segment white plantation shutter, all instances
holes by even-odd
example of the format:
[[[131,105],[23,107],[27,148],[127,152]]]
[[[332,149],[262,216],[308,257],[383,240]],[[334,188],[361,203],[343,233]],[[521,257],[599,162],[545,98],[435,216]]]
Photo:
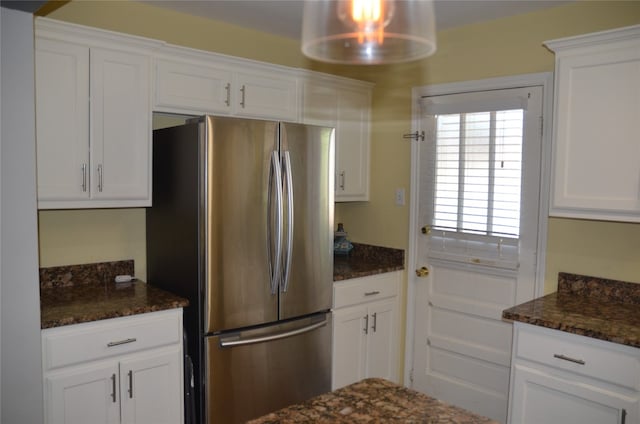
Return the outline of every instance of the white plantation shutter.
[[[518,267],[518,240],[520,233],[520,218],[524,112],[526,108],[526,98],[502,93],[494,98],[493,93],[475,93],[426,98],[422,102],[423,110],[431,116],[428,143],[431,159],[428,185],[432,191],[433,205],[429,208],[431,227],[429,250],[430,257],[514,269]]]

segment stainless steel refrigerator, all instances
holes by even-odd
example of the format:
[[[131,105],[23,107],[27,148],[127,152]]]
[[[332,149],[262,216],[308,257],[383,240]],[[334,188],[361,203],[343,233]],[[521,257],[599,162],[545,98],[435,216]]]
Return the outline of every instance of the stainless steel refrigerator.
[[[153,205],[146,214],[148,282],[188,298],[190,305],[185,309],[186,363],[192,363],[193,375],[186,374],[185,407],[187,423],[226,423],[241,422],[331,390],[331,314],[333,270],[333,245],[334,129],[277,122],[205,116],[188,121],[185,125],[153,131]]]

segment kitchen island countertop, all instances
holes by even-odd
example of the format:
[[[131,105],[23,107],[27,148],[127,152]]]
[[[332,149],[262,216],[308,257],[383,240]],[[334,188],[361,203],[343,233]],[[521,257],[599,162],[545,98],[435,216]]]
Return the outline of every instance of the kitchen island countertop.
[[[332,392],[321,395],[296,405],[293,405],[248,422],[252,424],[271,424],[320,423],[372,423],[391,422],[402,423],[475,424],[496,422],[443,402],[418,392],[380,378],[371,378],[355,383]]]

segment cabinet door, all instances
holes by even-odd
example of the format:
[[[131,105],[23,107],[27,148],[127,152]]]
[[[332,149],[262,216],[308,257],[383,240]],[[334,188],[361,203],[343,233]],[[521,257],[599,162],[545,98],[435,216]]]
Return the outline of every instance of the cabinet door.
[[[640,222],[640,144],[637,137],[640,129],[640,39],[636,39],[632,44],[628,41],[574,51],[558,52],[556,69],[556,113],[554,137],[554,177],[551,210],[551,215],[569,217]]]
[[[369,313],[369,328],[367,340],[367,362],[366,378],[377,377],[387,379],[391,381],[396,381],[396,354],[398,346],[396,338],[396,301],[395,298],[378,302],[371,304],[368,309]]]
[[[176,62],[165,60],[158,60],[156,64],[155,103],[155,111],[161,111],[183,113],[190,113],[199,115],[207,113],[226,114],[231,113],[231,87],[232,75],[230,71],[212,66],[205,63]]]
[[[335,87],[321,81],[309,81],[304,84],[303,101],[303,122],[306,124],[336,127],[338,119],[338,108],[339,90]]]
[[[97,200],[93,206],[151,206],[151,118],[150,95],[150,60],[147,56],[111,50],[95,48],[91,50],[91,178],[91,198]]]
[[[333,316],[333,365],[332,388],[333,390],[361,380],[365,377],[366,345],[366,339],[368,330],[368,311],[366,306],[355,306],[334,311]]]
[[[345,89],[340,92],[338,108],[338,124],[336,132],[336,182],[335,201],[365,201],[369,199],[369,183],[370,103],[370,95],[368,90],[354,91]]]
[[[36,69],[36,116],[38,207],[47,207],[47,201],[56,200],[84,200],[89,198],[89,177],[88,173],[89,157],[89,48],[72,44],[44,39],[36,39],[35,61]]]
[[[142,354],[132,356],[120,362],[120,384],[122,419],[122,424],[144,424],[148,423],[161,424],[174,424],[183,422],[183,408],[182,357],[179,345],[166,349],[158,349]]]
[[[120,397],[117,384],[118,374],[118,363],[102,363],[99,364],[73,368],[69,370],[48,374],[45,378],[45,417],[47,424],[108,424],[120,422]]]
[[[261,72],[261,74],[237,73],[232,95],[235,100],[235,114],[239,116],[283,120],[293,122],[298,122],[298,101],[297,80],[292,76],[272,74]]]
[[[639,407],[638,394],[632,397],[621,394],[580,381],[576,381],[539,370],[520,365],[516,365],[513,369],[514,373],[510,415],[510,422],[525,424],[554,423],[583,424],[614,424],[637,423]]]

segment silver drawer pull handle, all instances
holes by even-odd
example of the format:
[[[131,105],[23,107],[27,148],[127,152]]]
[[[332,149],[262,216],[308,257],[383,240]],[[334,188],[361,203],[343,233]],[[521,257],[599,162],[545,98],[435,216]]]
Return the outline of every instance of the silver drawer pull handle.
[[[364,295],[366,296],[370,296],[380,294],[380,291],[372,291],[370,292],[365,292]]]
[[[585,365],[586,363],[584,360],[572,358],[561,354],[554,354],[553,356],[558,359],[559,359],[571,362],[582,365]]]
[[[112,347],[130,343],[135,342],[138,340],[135,338],[129,338],[127,339],[113,342],[109,342],[107,345],[107,347]]]

